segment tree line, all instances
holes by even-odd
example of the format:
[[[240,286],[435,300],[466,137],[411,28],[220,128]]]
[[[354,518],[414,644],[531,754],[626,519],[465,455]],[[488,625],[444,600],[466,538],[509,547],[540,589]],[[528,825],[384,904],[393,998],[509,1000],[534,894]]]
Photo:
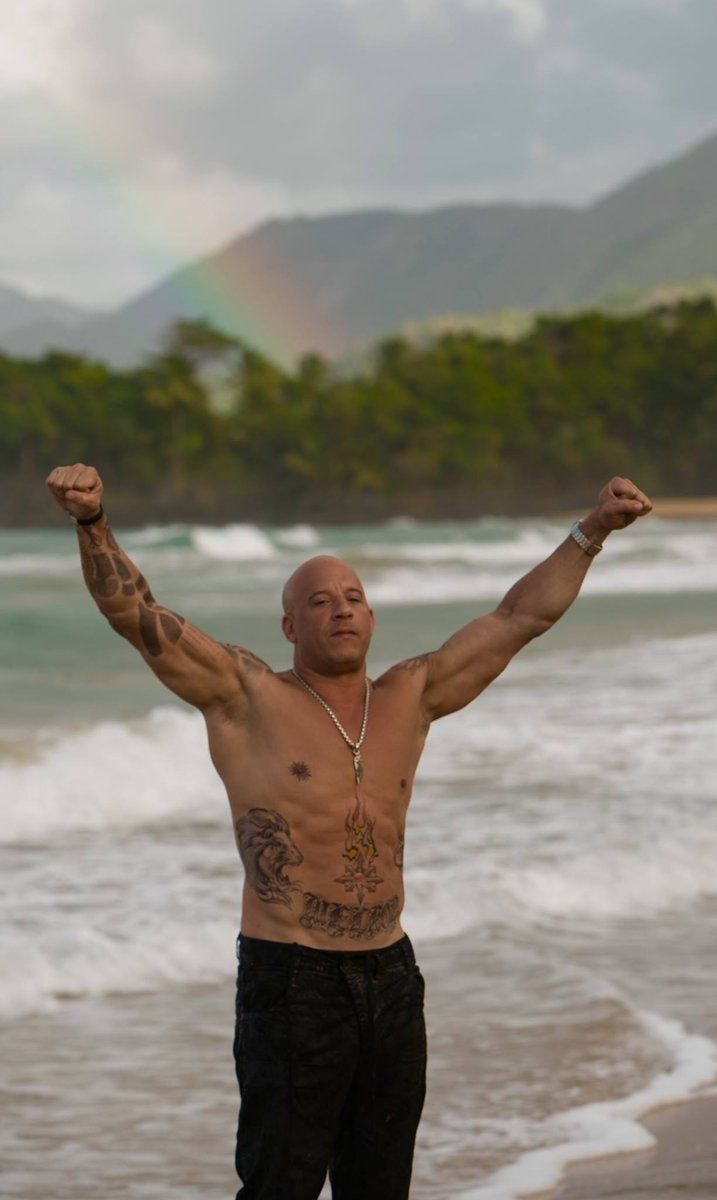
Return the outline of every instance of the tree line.
[[[598,312],[538,319],[530,331],[515,340],[448,332],[426,346],[395,337],[378,344],[369,369],[346,378],[322,357],[307,354],[290,373],[202,321],[176,323],[161,351],[133,370],[118,370],[80,356],[54,351],[34,361],[0,355],[0,520],[6,524],[48,524],[50,509],[42,482],[54,465],[83,461],[96,466],[105,480],[107,505],[115,521],[178,520],[348,521],[379,519],[395,513],[440,517],[543,511],[593,503],[597,488],[612,474],[630,475],[649,493],[694,495],[717,494],[717,307],[706,297],[623,318]]]

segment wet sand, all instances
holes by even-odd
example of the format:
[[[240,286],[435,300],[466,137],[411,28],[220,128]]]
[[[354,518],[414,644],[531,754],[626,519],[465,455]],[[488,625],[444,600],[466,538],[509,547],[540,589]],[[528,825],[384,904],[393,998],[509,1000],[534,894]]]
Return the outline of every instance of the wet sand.
[[[654,1110],[640,1122],[656,1137],[656,1144],[649,1149],[592,1161],[569,1169],[563,1183],[553,1191],[540,1193],[542,1200],[717,1200],[717,1095],[711,1095]]]

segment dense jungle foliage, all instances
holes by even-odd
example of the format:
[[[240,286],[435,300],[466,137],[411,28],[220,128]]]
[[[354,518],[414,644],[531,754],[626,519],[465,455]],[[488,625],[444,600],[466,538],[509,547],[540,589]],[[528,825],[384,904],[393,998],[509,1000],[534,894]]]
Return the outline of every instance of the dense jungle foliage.
[[[164,351],[135,370],[121,371],[57,351],[34,361],[0,356],[0,518],[5,524],[46,523],[62,517],[45,492],[44,478],[53,466],[81,461],[97,466],[106,484],[105,503],[116,523],[172,520],[352,521],[379,518],[396,513],[440,517],[555,510],[593,502],[600,485],[613,474],[627,474],[649,493],[700,495],[717,493],[717,307],[704,298],[625,318],[590,312],[566,318],[542,317],[530,332],[515,341],[449,332],[427,347],[392,338],[378,345],[370,373],[345,379],[318,356],[306,356],[291,375],[202,322],[179,323],[170,331]]]

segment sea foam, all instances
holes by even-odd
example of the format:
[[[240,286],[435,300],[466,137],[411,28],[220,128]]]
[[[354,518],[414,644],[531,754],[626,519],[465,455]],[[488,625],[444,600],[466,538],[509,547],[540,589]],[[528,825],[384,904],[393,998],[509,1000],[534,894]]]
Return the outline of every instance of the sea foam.
[[[664,1045],[673,1058],[673,1067],[656,1075],[647,1085],[628,1096],[617,1100],[592,1103],[559,1112],[544,1122],[543,1129],[546,1141],[552,1143],[541,1148],[528,1151],[515,1162],[495,1172],[487,1181],[461,1193],[457,1200],[519,1200],[554,1187],[558,1184],[567,1166],[587,1159],[650,1148],[655,1142],[653,1135],[639,1122],[639,1118],[656,1107],[689,1099],[696,1090],[714,1082],[717,1077],[717,1044],[707,1037],[689,1033],[679,1020],[648,1011],[635,1010],[646,1032]]]
[[[207,558],[231,562],[238,561],[259,561],[275,558],[276,550],[268,536],[257,527],[250,524],[235,524],[217,528],[196,526],[191,531],[192,541],[196,549]]]
[[[176,811],[197,818],[222,811],[223,787],[209,760],[205,725],[199,713],[186,713],[173,706],[159,706],[138,722],[104,721],[84,729],[69,731],[48,730],[34,742],[34,762],[0,762],[0,793],[3,797],[3,817],[0,842],[38,840],[69,831],[127,827],[157,821]]]
[[[62,935],[58,929],[53,945],[41,945],[38,938],[3,938],[3,955],[6,965],[12,964],[0,994],[0,1016],[6,1018],[24,1013],[50,1011],[69,1000],[100,996],[115,992],[130,994],[173,984],[206,983],[229,978],[236,968],[235,945],[238,923],[218,916],[187,928],[185,923],[166,921],[119,937],[108,929],[89,925],[73,931],[60,945]]]

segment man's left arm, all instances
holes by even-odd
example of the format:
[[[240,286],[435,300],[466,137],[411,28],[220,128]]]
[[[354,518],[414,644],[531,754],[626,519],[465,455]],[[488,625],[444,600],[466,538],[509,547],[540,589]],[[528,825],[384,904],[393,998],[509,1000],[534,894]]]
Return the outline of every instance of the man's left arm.
[[[529,642],[549,629],[567,610],[576,598],[593,559],[570,533],[551,555],[514,584],[494,611],[474,620],[461,629],[436,651],[425,656],[423,702],[427,717],[432,720],[462,708],[478,695],[505,669],[515,654]],[[652,502],[629,479],[614,477],[601,491],[597,507],[579,523],[584,536],[595,545],[601,545],[610,532],[623,528],[652,510]]]

